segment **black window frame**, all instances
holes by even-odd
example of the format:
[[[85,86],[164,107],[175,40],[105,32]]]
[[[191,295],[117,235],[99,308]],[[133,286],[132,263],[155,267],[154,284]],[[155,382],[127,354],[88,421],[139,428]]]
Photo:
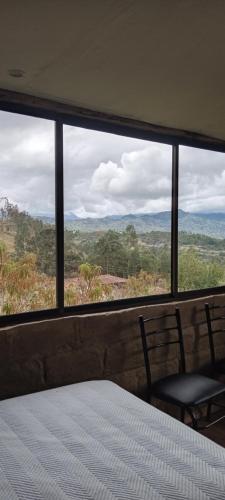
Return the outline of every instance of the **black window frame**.
[[[0,90],[0,110],[13,113],[47,119],[55,122],[55,171],[56,245],[56,307],[52,309],[32,311],[0,316],[0,327],[12,324],[73,315],[90,314],[146,305],[163,303],[207,296],[208,295],[225,293],[225,285],[221,286],[182,292],[178,292],[178,208],[179,186],[179,146],[187,146],[195,148],[225,153],[225,141],[207,137],[194,133],[165,128],[132,120],[64,105],[45,100],[40,100],[41,105],[39,107],[39,99],[31,96]],[[80,127],[137,139],[142,139],[165,144],[172,146],[172,180],[171,203],[171,292],[166,294],[138,297],[72,306],[64,306],[64,202],[63,179],[63,125]]]

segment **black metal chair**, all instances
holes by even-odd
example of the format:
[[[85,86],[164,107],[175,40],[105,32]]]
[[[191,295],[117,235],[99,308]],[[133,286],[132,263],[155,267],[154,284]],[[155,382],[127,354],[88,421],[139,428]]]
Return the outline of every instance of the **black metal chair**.
[[[185,355],[180,313],[177,307],[174,313],[148,318],[139,315],[139,320],[143,349],[147,379],[148,393],[148,399],[150,403],[152,396],[158,399],[179,407],[181,411],[181,419],[184,423],[185,411],[189,414],[191,418],[193,428],[198,430],[209,427],[220,420],[225,417],[225,415],[203,426],[199,427],[199,423],[194,414],[194,410],[201,405],[206,404],[209,410],[206,416],[210,417],[210,412],[211,404],[217,404],[215,398],[225,394],[225,385],[216,380],[197,373],[186,373]],[[155,349],[171,345],[175,344],[179,345],[180,357],[180,373],[167,376],[153,383],[152,382],[150,352]],[[168,318],[173,319],[173,324],[158,330],[151,326],[156,321],[168,320]],[[150,340],[160,334],[164,334],[169,335],[169,338],[162,342],[151,344]],[[175,336],[175,340],[170,340],[171,333]],[[146,324],[150,325],[151,329],[146,331]]]
[[[224,333],[224,341],[225,339],[225,320],[225,305],[211,305],[207,303],[205,305],[206,316],[208,329],[209,342],[213,375],[220,374],[225,374],[225,358],[219,359],[216,355],[215,343],[214,339],[216,334],[220,333]],[[220,326],[222,321],[224,323],[224,327]]]

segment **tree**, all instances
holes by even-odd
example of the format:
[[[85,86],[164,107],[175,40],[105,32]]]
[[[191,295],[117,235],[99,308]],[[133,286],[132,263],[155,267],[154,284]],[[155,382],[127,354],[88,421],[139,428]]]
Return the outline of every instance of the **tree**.
[[[129,224],[126,228],[123,234],[123,238],[127,256],[127,266],[126,275],[129,276],[135,275],[140,272],[141,269],[140,256],[138,244],[138,239],[135,228],[132,224]]]
[[[77,240],[79,236],[79,232],[73,232],[65,229],[64,236],[64,267],[65,277],[73,276],[78,272],[80,264],[86,259],[82,251],[79,247],[79,243]]]
[[[55,227],[50,225],[45,225],[41,230],[36,236],[35,245],[36,249],[37,261],[37,266],[39,270],[49,276],[55,276],[56,272],[56,234]]]
[[[138,242],[138,239],[137,234],[135,228],[133,224],[128,224],[126,228],[124,233],[125,241],[128,246],[132,248],[133,247],[137,246]]]
[[[171,258],[169,245],[165,245],[161,248],[148,248],[144,247],[140,253],[141,269],[149,273],[157,273],[165,277],[170,276]]]
[[[23,257],[16,259],[11,258],[7,251],[5,243],[0,241],[0,312],[3,314],[10,314],[38,309],[44,309],[55,306],[55,280],[49,278],[45,275],[38,272],[36,262],[36,256],[33,254],[27,253],[23,255]]]
[[[224,280],[224,268],[215,262],[208,262],[200,258],[196,250],[192,249],[185,250],[180,253],[179,260],[179,289],[183,291],[188,290],[198,289],[217,286],[221,284]]]
[[[93,265],[89,263],[84,263],[79,266],[79,272],[78,276],[74,279],[74,283],[70,283],[70,284],[65,290],[65,303],[68,305],[83,304],[91,302],[99,302],[105,300],[109,300],[111,296],[111,287],[102,283],[100,278],[101,272],[101,266]]]
[[[140,252],[140,257],[141,269],[146,272],[151,273],[155,272],[158,267],[158,261],[155,249],[151,249],[151,251],[149,248],[143,247]]]
[[[104,273],[108,274],[112,274],[123,277],[126,275],[127,265],[127,254],[125,249],[122,243],[120,234],[113,230],[108,230],[97,242],[94,247],[95,263],[101,266]]]
[[[162,273],[164,275],[170,275],[171,269],[171,253],[170,246],[168,245],[164,245],[158,252],[158,272]]]
[[[132,248],[127,250],[127,277],[135,275],[140,272],[141,268],[140,254],[139,253],[138,247],[134,247]]]

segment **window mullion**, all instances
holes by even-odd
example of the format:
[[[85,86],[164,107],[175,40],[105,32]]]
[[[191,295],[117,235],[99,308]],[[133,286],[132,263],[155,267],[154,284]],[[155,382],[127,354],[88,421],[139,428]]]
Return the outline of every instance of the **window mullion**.
[[[173,146],[172,163],[172,206],[171,229],[171,291],[174,296],[176,296],[178,292],[178,195],[179,173],[179,148],[178,144]]]
[[[63,125],[61,121],[56,121],[55,124],[55,185],[56,215],[56,300],[57,306],[62,313],[64,309],[64,199],[63,176]]]

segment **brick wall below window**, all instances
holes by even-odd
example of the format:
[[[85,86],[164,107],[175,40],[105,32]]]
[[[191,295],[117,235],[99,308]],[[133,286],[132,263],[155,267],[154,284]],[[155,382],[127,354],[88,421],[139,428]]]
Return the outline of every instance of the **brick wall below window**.
[[[124,388],[140,396],[144,397],[146,393],[146,380],[142,348],[137,317],[141,314],[145,316],[174,312],[175,303],[168,304],[147,306],[91,315],[75,316],[24,324],[2,328],[0,332],[0,396],[4,398],[77,382],[93,379],[108,379],[114,381]],[[210,297],[179,302],[185,341],[186,359],[188,371],[203,369],[210,361],[204,306],[205,301],[223,303],[225,296]],[[178,365],[177,347],[173,345],[159,352],[154,351],[153,371],[155,379],[177,371]],[[219,357],[225,356],[225,334],[219,334],[217,338]]]

